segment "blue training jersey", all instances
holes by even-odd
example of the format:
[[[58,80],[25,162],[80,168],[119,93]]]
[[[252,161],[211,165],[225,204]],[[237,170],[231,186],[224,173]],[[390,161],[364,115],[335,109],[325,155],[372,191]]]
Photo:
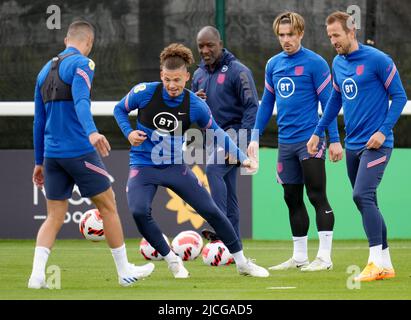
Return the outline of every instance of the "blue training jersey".
[[[41,87],[45,80],[51,68],[51,60],[44,66],[38,75],[35,90],[35,108],[33,132],[34,139],[35,161],[36,165],[42,165],[44,157],[55,158],[71,158],[80,156],[93,151],[94,148],[89,141],[88,137],[92,132],[97,132],[90,109],[90,94],[91,86],[94,74],[94,62],[90,59],[82,55],[76,48],[69,47],[59,54],[63,55],[73,53],[74,55],[67,57],[61,62],[59,70],[59,75],[63,82],[71,86],[73,101],[51,101],[44,104],[41,92]]]
[[[327,102],[331,91],[331,76],[329,67],[326,61],[320,56],[314,52],[303,47],[298,51],[292,55],[282,52],[273,57],[267,62],[265,76],[265,88],[261,104],[258,110],[256,122],[254,129],[258,129],[261,136],[272,115],[275,101],[277,105],[278,143],[289,144],[301,142],[309,139],[319,121],[318,106],[320,101],[323,110]],[[338,131],[337,122],[335,119],[329,128],[330,143],[339,142],[339,136]],[[252,140],[258,140],[257,132],[253,132]]]
[[[406,95],[397,69],[392,59],[386,54],[377,49],[360,43],[359,49],[347,55],[336,55],[333,64],[333,91],[326,108],[325,113],[315,131],[315,135],[320,135],[331,121],[338,115],[339,110],[343,107],[346,134],[345,145],[347,149],[356,150],[363,149],[371,136],[379,131],[385,135],[386,139],[383,146],[393,148],[394,140],[392,129],[397,121],[407,101]],[[390,106],[389,102],[390,95],[393,100]]]
[[[160,82],[150,82],[136,85],[130,91],[114,108],[114,116],[125,137],[128,138],[129,134],[134,130],[138,130],[144,131],[147,135],[147,139],[139,146],[131,146],[130,153],[130,166],[153,166],[171,164],[179,164],[183,163],[183,148],[184,137],[182,132],[173,136],[161,137],[157,130],[154,130],[143,125],[137,120],[136,129],[131,126],[128,115],[132,110],[145,108],[149,104],[153,97],[155,91]],[[163,88],[162,93],[163,101],[167,107],[172,108],[180,106],[183,101],[185,94],[190,94],[190,123],[197,123],[200,128],[205,129],[212,129],[216,131],[217,141],[221,141],[225,149],[237,156],[237,152],[242,163],[247,157],[243,152],[239,151],[235,144],[223,130],[216,123],[207,104],[201,99],[195,95],[192,91],[184,90],[182,94],[177,97],[170,97],[165,88]],[[161,153],[160,157],[156,156],[158,151],[161,143]],[[159,159],[163,163],[158,163]]]

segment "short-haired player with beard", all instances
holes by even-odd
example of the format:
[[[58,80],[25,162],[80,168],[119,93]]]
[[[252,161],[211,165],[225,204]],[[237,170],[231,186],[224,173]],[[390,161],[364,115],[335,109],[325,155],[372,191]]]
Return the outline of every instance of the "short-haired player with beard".
[[[387,54],[375,48],[359,43],[356,36],[355,24],[350,15],[344,12],[333,12],[326,20],[328,38],[338,53],[333,62],[333,90],[324,114],[307,145],[309,154],[314,154],[318,152],[317,147],[319,139],[326,127],[337,117],[339,110],[343,107],[346,135],[345,142],[347,171],[353,190],[353,199],[362,216],[363,226],[369,242],[369,256],[367,265],[354,281],[371,281],[381,279],[393,278],[395,274],[391,261],[387,239],[387,228],[377,203],[377,189],[381,181],[392,152],[394,144],[393,129],[407,101],[407,97],[395,64]],[[392,100],[391,105],[389,101],[390,96]]]

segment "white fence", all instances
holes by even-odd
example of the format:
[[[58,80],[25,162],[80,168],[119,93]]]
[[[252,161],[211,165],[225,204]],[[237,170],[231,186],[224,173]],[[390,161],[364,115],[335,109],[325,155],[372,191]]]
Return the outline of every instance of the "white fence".
[[[34,116],[34,102],[29,101],[27,102],[0,102],[0,116]],[[93,115],[98,116],[108,116],[113,115],[113,111],[114,107],[117,103],[117,101],[94,101],[91,105]],[[411,115],[411,99],[406,105],[401,115]],[[273,115],[277,114],[276,113],[276,108],[274,108]],[[320,107],[319,112],[321,113]],[[342,112],[339,113],[342,114]]]

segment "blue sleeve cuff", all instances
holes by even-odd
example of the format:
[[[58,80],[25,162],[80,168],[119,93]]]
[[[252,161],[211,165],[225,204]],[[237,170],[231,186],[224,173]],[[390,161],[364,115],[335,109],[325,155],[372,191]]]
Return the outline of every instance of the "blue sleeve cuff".
[[[257,142],[259,141],[260,133],[259,135],[260,130],[256,129],[253,129],[252,132],[251,137],[251,141],[255,141]]]
[[[340,140],[339,136],[333,136],[331,137],[330,135],[330,143],[339,143],[340,141]]]
[[[385,135],[386,138],[389,134],[390,136],[391,130],[391,128],[385,127],[387,126],[383,126],[378,130]]]
[[[314,132],[313,134],[318,136],[321,137],[323,135],[324,131],[324,129],[320,128],[317,127]]]
[[[124,134],[126,138],[127,140],[128,138],[128,137],[132,131],[135,131],[132,129],[130,129],[126,131],[125,130]]]

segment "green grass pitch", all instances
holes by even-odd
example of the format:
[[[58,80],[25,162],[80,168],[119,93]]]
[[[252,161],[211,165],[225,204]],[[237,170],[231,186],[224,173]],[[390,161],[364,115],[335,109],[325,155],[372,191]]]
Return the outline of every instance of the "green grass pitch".
[[[352,287],[354,272],[363,268],[368,257],[367,241],[333,241],[333,254],[334,270],[314,273],[304,273],[298,270],[270,272],[270,278],[255,278],[239,276],[234,265],[223,267],[210,267],[203,264],[201,257],[185,263],[191,274],[190,279],[174,279],[169,271],[164,261],[155,262],[156,268],[152,276],[135,284],[131,287],[123,288],[118,285],[114,263],[105,242],[95,243],[84,240],[57,240],[48,264],[58,266],[61,272],[61,289],[47,290],[27,290],[27,281],[30,274],[33,255],[34,240],[0,240],[0,299],[74,299],[78,300],[89,299],[104,299],[173,300],[224,300],[325,299],[411,299],[411,240],[390,241],[390,249],[397,276],[393,279],[364,283],[358,288]],[[290,256],[292,251],[292,241],[258,241],[244,240],[244,249],[246,256],[255,258],[258,264],[266,267],[282,262]],[[138,251],[139,239],[128,239],[126,243],[130,261],[139,265],[146,262]],[[313,259],[317,251],[318,241],[309,241],[309,258]],[[355,270],[347,273],[350,266]]]

